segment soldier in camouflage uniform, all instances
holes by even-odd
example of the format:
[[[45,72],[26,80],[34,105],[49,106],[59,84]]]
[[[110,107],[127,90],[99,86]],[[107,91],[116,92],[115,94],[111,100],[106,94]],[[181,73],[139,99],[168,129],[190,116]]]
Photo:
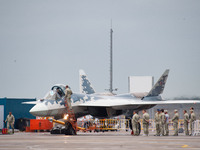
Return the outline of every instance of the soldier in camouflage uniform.
[[[67,102],[67,104],[71,111],[72,108],[71,103],[71,95],[73,94],[71,89],[70,89],[68,85],[66,85],[65,94],[65,99]]]
[[[169,115],[167,110],[163,111],[165,112],[165,136],[168,136],[169,134],[169,127],[168,129],[169,123]]]
[[[143,127],[144,135],[148,136],[149,134],[149,117],[150,119],[148,112],[147,114],[146,110],[141,111],[143,112]]]
[[[178,110],[175,109],[174,112],[174,117],[172,119],[174,130],[174,135],[172,136],[178,136],[178,123],[179,119]]]
[[[164,109],[161,109],[161,115],[160,113],[161,117],[161,135],[164,136],[164,132],[165,124],[165,116]]]
[[[160,136],[161,122],[161,118],[160,111],[158,108],[157,111],[155,115],[155,122],[156,128],[156,132],[155,136]]]
[[[190,110],[191,116],[190,114],[191,117],[189,123],[190,121],[190,128],[191,134],[189,135],[192,135],[193,129],[193,125],[192,125],[195,120],[196,122],[196,116],[193,110],[192,109]]]
[[[137,113],[136,111],[133,112],[132,123],[133,134],[134,133],[133,135],[138,136],[139,134],[139,123],[140,117]]]
[[[189,116],[186,110],[183,111],[184,115],[184,125],[185,135],[189,135],[188,126],[189,120]]]

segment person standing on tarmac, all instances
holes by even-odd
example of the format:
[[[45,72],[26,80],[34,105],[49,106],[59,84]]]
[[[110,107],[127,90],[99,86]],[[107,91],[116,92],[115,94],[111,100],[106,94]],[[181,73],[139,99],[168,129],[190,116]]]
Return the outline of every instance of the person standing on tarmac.
[[[133,110],[132,124],[133,134],[134,136],[138,136],[139,134],[139,123],[140,117],[135,110],[134,112]]]
[[[156,134],[153,136],[160,136],[161,122],[160,108],[159,110],[158,108],[157,111],[155,115],[155,120],[156,130]]]
[[[175,109],[174,111],[174,115],[172,119],[174,130],[174,135],[172,136],[178,136],[178,123],[179,119],[178,110]]]
[[[188,126],[189,120],[189,116],[187,112],[187,110],[185,110],[183,111],[184,115],[184,127],[185,135],[189,136],[187,135],[189,135]]]
[[[70,109],[71,110],[72,110],[71,101],[71,95],[73,94],[71,89],[70,89],[68,85],[66,85],[65,94],[65,99],[67,102],[68,106]]]
[[[5,121],[6,123],[7,121],[7,127],[8,131],[11,125],[13,135],[14,133],[14,128],[15,118],[12,114],[12,112],[9,112],[9,113]]]
[[[161,115],[160,113],[161,117],[161,135],[164,136],[164,130],[165,122],[165,118],[164,109],[161,109]]]
[[[168,129],[169,123],[169,115],[167,110],[164,110],[165,114],[165,126],[164,124],[165,130],[165,136],[168,136],[169,134],[169,127]]]
[[[145,109],[141,112],[143,112],[143,127],[144,135],[148,136],[149,134],[149,119],[150,119],[149,115],[146,111]]]
[[[190,128],[191,134],[189,135],[192,135],[193,129],[193,122],[196,121],[196,116],[193,109],[190,109],[190,117],[191,115],[190,122]]]
[[[194,111],[194,108],[193,107],[189,107],[191,108],[189,109]],[[189,113],[189,120],[191,117],[191,113]]]
[[[191,108],[189,109],[194,111],[194,108],[193,107],[189,107]],[[189,120],[191,117],[191,113],[189,113]]]

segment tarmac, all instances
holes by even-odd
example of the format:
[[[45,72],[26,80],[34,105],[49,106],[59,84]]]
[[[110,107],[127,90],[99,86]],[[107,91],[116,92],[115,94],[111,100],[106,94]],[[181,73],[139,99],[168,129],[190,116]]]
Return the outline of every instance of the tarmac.
[[[79,134],[74,136],[62,135],[53,135],[48,132],[39,132],[41,133],[31,132],[28,133],[24,132],[18,132],[14,134],[6,135],[0,135],[0,150],[67,150],[73,149],[82,150],[88,150],[92,149],[97,150],[104,149],[109,150],[107,149],[120,150],[124,149],[147,150],[177,150],[181,149],[196,150],[200,150],[200,136],[186,136],[182,133],[177,136],[172,136],[172,134],[169,136],[153,136],[153,132],[148,136],[132,136],[129,132],[122,131],[118,132],[88,133],[77,132]]]

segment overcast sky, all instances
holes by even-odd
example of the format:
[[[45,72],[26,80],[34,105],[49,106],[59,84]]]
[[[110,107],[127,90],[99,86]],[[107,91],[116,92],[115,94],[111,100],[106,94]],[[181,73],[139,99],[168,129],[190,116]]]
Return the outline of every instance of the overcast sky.
[[[113,87],[119,89],[117,93],[128,93],[128,76],[141,75],[147,75],[154,76],[156,81],[166,69],[170,69],[170,73],[163,97],[168,98],[179,96],[200,96],[200,0],[0,0],[0,97],[42,98],[55,83],[69,84],[74,92],[79,92],[79,69],[84,69],[97,92],[102,92],[109,87],[109,48],[111,20],[112,18],[112,27],[114,31],[113,35],[114,83]]]

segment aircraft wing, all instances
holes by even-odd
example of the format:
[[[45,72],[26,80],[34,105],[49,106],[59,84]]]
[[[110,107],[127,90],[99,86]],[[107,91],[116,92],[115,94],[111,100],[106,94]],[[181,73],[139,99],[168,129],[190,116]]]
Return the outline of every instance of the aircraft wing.
[[[91,101],[80,104],[74,105],[77,106],[98,107],[112,107],[119,106],[117,107],[122,106],[128,106],[145,105],[152,105],[169,104],[193,104],[200,103],[200,100],[170,100],[154,101],[135,101],[127,100],[119,101],[115,99],[113,100],[105,100],[95,101]]]

